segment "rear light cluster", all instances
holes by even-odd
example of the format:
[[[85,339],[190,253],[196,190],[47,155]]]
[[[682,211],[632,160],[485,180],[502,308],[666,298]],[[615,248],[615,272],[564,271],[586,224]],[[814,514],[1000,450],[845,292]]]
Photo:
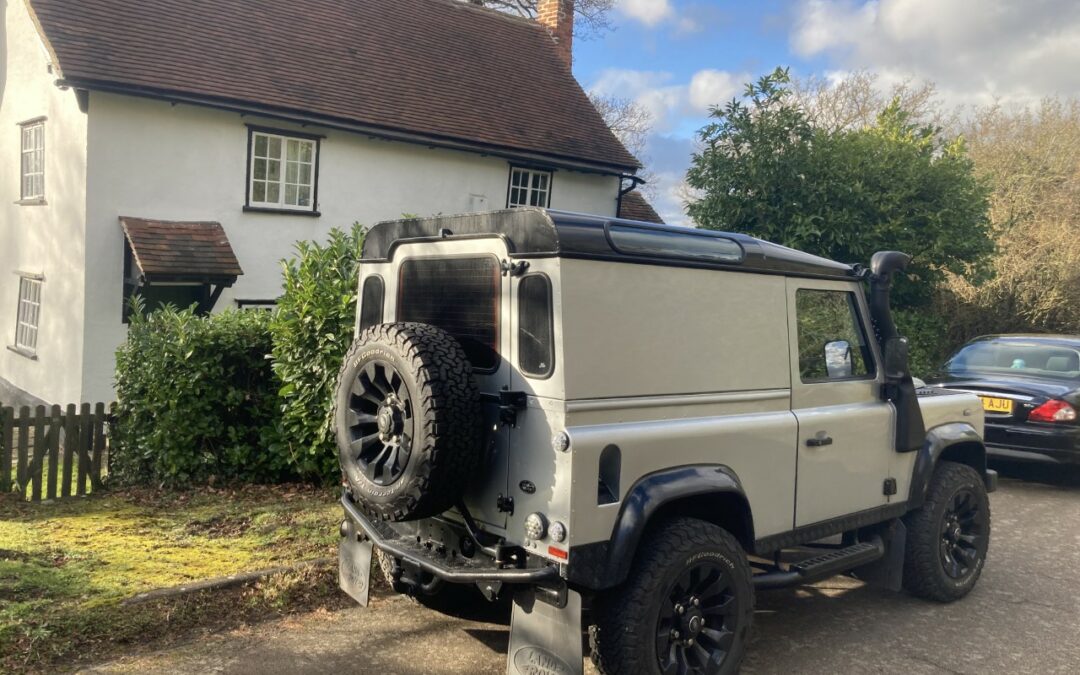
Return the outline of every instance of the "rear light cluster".
[[[1077,410],[1067,402],[1060,400],[1050,400],[1031,411],[1028,417],[1028,421],[1053,423],[1074,422],[1078,419]]]

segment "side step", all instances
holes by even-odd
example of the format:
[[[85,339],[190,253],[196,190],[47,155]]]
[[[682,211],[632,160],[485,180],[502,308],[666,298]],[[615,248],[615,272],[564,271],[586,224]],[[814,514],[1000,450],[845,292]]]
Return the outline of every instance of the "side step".
[[[780,588],[807,583],[854,569],[881,559],[885,553],[885,546],[879,537],[875,537],[872,541],[859,543],[792,564],[788,571],[777,571],[754,575],[753,580],[755,588],[761,590]]]

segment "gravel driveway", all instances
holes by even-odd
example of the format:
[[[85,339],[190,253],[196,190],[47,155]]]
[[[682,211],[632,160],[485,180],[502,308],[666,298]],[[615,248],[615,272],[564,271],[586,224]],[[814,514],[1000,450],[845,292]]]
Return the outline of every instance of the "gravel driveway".
[[[1013,467],[1004,472],[1000,490],[992,496],[993,536],[989,560],[980,584],[967,600],[947,606],[928,603],[904,595],[876,590],[841,576],[807,587],[758,594],[755,634],[743,673],[833,674],[838,673],[1076,673],[1080,664],[1080,579],[1071,573],[1080,562],[1080,479],[1065,477],[1052,470]],[[318,613],[211,638],[164,652],[126,659],[84,671],[96,673],[219,673],[263,675],[337,672],[378,675],[443,673],[454,674],[503,674],[509,629],[488,607],[474,607],[468,619],[447,617],[422,608],[401,597],[380,597],[371,608]]]

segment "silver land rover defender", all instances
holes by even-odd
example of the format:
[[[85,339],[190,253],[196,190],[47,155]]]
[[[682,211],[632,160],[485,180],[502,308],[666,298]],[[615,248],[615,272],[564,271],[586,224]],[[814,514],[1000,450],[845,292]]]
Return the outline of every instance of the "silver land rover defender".
[[[982,406],[974,394],[914,387],[907,365],[907,344],[889,314],[889,284],[910,258],[897,252],[876,253],[869,267],[849,266],[744,236],[535,209],[380,223],[367,234],[361,263],[356,339],[342,367],[336,401],[336,431],[344,480],[339,576],[344,590],[366,605],[373,551],[395,590],[424,598],[469,587],[481,598],[513,597],[509,673],[581,673],[584,629],[589,631],[593,659],[601,673],[730,673],[738,671],[748,641],[755,591],[811,582],[840,572],[937,601],[959,600],[973,588],[985,564],[990,534],[989,493],[997,478],[986,466]]]

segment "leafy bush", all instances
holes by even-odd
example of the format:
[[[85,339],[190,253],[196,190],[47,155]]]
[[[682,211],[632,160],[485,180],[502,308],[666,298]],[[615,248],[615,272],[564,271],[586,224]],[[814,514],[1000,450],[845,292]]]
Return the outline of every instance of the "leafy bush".
[[[358,224],[349,232],[333,229],[326,244],[303,242],[297,244],[295,258],[283,262],[285,288],[270,325],[273,342],[273,370],[281,384],[280,447],[274,447],[275,454],[283,454],[299,475],[307,479],[331,481],[340,476],[332,429],[334,388],[343,357],[351,342],[356,311],[358,271],[364,232]]]
[[[145,316],[141,307],[133,312],[126,344],[118,350],[116,383],[118,399],[115,451],[110,459],[110,477],[121,482],[147,482],[183,484],[239,480],[265,483],[289,477],[290,468],[284,458],[265,451],[274,441],[275,420],[279,405],[268,355],[271,349],[268,314],[260,312],[227,312],[207,317],[197,316],[193,309],[180,310],[169,306]]]

